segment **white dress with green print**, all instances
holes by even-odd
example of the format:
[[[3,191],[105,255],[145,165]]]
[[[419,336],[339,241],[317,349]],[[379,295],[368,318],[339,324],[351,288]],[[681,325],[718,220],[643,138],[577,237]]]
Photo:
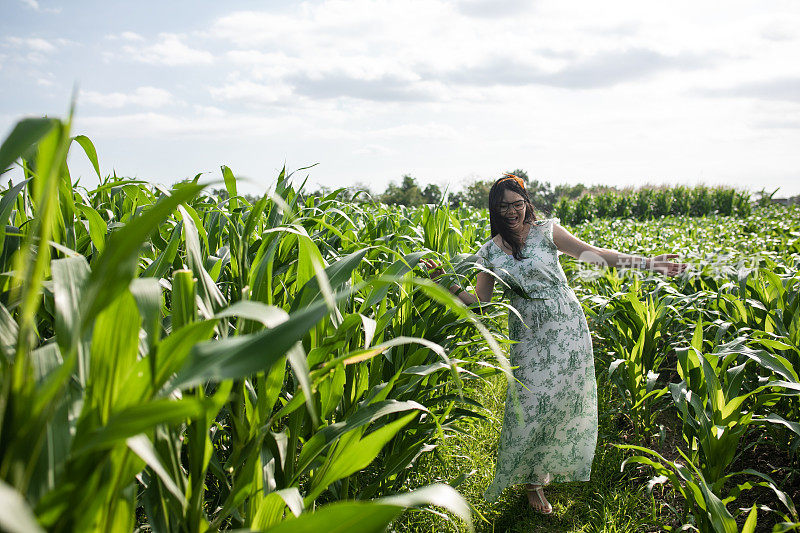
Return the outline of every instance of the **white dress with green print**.
[[[522,317],[523,322],[512,312],[509,317],[509,337],[517,343],[511,344],[510,357],[514,375],[526,388],[515,382],[509,385],[502,430],[499,441],[494,480],[485,492],[485,498],[493,502],[506,487],[520,483],[545,484],[553,482],[584,481],[589,479],[597,438],[597,398],[592,343],[585,316],[580,303],[567,281],[558,259],[558,252],[552,238],[553,226],[560,219],[552,218],[533,223],[522,249],[523,260],[516,260],[491,240],[482,246],[477,254],[480,262],[512,286],[505,292]],[[514,403],[514,392],[520,404]]]

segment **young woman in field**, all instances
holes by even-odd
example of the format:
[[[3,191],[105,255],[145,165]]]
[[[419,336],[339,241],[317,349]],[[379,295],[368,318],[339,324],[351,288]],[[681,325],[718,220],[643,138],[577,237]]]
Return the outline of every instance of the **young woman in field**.
[[[492,238],[478,250],[479,263],[510,285],[511,304],[519,311],[522,321],[512,312],[509,316],[509,337],[516,342],[511,346],[510,355],[514,375],[525,387],[509,385],[502,431],[500,435],[494,480],[485,492],[485,498],[493,502],[505,487],[525,483],[529,505],[538,512],[551,515],[552,508],[541,487],[552,482],[585,481],[589,479],[597,438],[597,400],[592,343],[586,319],[579,301],[569,285],[558,259],[559,251],[582,261],[606,266],[644,268],[673,276],[685,270],[686,264],[671,262],[678,254],[665,254],[650,258],[624,254],[615,250],[597,247],[582,241],[558,224],[558,218],[537,219],[522,179],[509,174],[495,182],[489,193],[489,212]],[[491,301],[495,278],[487,272],[478,272],[474,295],[453,284],[449,289],[467,304]],[[441,272],[433,262],[426,264],[437,277]],[[522,412],[511,406],[515,391]]]

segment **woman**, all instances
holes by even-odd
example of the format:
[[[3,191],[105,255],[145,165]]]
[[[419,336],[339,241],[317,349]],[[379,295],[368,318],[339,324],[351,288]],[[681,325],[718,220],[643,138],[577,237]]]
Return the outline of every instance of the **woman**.
[[[489,207],[492,238],[478,250],[479,263],[496,274],[510,286],[511,303],[519,312],[522,320],[513,312],[509,317],[509,337],[516,342],[511,347],[510,353],[514,376],[524,387],[515,382],[510,383],[498,449],[495,478],[484,494],[487,500],[494,501],[506,486],[525,483],[529,505],[538,512],[551,515],[552,509],[541,488],[550,482],[585,481],[589,479],[597,438],[597,401],[592,342],[581,304],[568,284],[558,259],[559,251],[582,261],[613,267],[647,268],[671,276],[683,271],[687,265],[670,261],[677,254],[667,254],[649,258],[629,255],[585,243],[560,226],[557,218],[537,220],[522,179],[510,174],[495,182],[489,193]],[[477,273],[475,294],[464,291],[456,284],[449,289],[467,304],[491,301],[495,278],[489,272]],[[436,265],[428,261],[427,266],[435,269]]]

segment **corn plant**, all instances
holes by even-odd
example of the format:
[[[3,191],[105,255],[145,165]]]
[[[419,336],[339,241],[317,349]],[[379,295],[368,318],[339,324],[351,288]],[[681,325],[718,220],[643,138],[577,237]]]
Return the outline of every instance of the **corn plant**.
[[[626,293],[616,293],[608,298],[606,306],[600,311],[592,311],[596,324],[603,324],[604,333],[616,358],[609,364],[609,377],[623,400],[634,431],[634,438],[638,441],[649,437],[653,430],[658,411],[656,407],[658,399],[667,393],[667,386],[658,387],[659,371],[666,354],[663,348],[662,332],[677,313],[671,303],[672,299],[668,296],[661,298],[651,294],[642,301],[639,297],[639,285],[636,281]]]
[[[621,469],[631,462],[650,466],[657,475],[648,482],[648,489],[652,490],[654,486],[668,482],[671,489],[685,501],[684,508],[679,511],[673,509],[683,525],[677,529],[665,525],[667,531],[685,531],[691,528],[703,532],[730,533],[753,533],[757,525],[757,505],[751,507],[741,530],[737,526],[735,518],[727,508],[727,504],[736,500],[741,493],[757,486],[769,488],[784,505],[793,517],[797,516],[794,506],[785,494],[779,490],[772,479],[765,475],[749,469],[731,475],[741,476],[745,475],[761,479],[755,482],[746,481],[733,487],[725,498],[721,498],[712,488],[701,472],[683,451],[677,450],[687,465],[674,461],[669,461],[655,451],[644,447],[633,445],[616,445],[622,449],[626,449],[646,454],[628,457],[621,465]],[[784,519],[789,520],[789,516],[784,514]]]
[[[711,354],[703,353],[703,323],[698,321],[690,347],[678,350],[678,372],[683,381],[669,385],[672,397],[683,424],[683,435],[694,463],[699,464],[699,468],[715,493],[719,493],[728,477],[725,473],[740,450],[740,442],[754,421],[754,416],[764,404],[770,402],[770,396],[761,392],[775,385],[767,383],[748,390],[747,367],[751,360],[746,358],[738,364],[743,355],[729,344],[720,346],[716,352]]]
[[[395,496],[419,455],[431,452],[460,418],[478,416],[479,403],[463,395],[460,383],[502,371],[490,360],[500,356],[501,334],[491,330],[436,283],[413,276],[421,256],[436,253],[425,246],[426,223],[450,236],[437,250],[471,249],[482,235],[472,229],[462,232],[445,206],[428,212],[379,209],[379,215],[329,198],[307,206],[282,171],[273,190],[253,202],[239,195],[233,171],[222,166],[225,199],[207,194],[197,178],[172,189],[109,176],[91,191],[72,181],[65,164],[71,143],[81,146],[100,176],[96,151],[87,137],[69,137],[69,121],[29,119],[21,122],[0,148],[2,170],[20,158],[27,179],[3,192],[0,202],[2,277],[0,342],[3,369],[0,402],[0,476],[3,511],[11,504],[20,520],[1,522],[9,530],[126,531],[145,524],[154,531],[200,531],[231,528],[307,530],[332,521],[342,530],[356,522],[356,530],[377,531],[408,506],[441,505],[469,522],[469,511],[456,491],[441,485]]]

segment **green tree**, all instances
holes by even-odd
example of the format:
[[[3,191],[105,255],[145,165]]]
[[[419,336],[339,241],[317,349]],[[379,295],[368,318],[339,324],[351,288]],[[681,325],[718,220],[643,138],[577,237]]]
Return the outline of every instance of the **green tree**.
[[[555,186],[554,191],[555,198],[565,197],[569,199],[574,199],[582,195],[585,190],[586,190],[586,186],[580,183],[576,184],[577,185],[561,184]]]
[[[465,200],[463,191],[458,192],[452,193],[452,192],[448,194],[448,201],[451,208],[457,208],[466,203]]]
[[[489,192],[494,182],[486,180],[476,180],[467,186],[464,192],[464,202],[471,206],[479,208],[483,208],[488,206]]]
[[[391,182],[381,197],[382,201],[388,204],[394,204],[410,206],[416,206],[425,203],[425,199],[415,179],[407,174],[402,177],[402,182],[399,186]]]
[[[515,169],[515,170],[503,173],[505,174],[509,174],[514,175],[521,178],[525,181],[527,186],[527,184],[530,179],[528,174],[525,170],[521,169]]]
[[[550,183],[546,181],[542,182],[538,180],[533,180],[528,183],[527,189],[531,200],[534,205],[539,208],[551,211],[555,205],[557,198]]]
[[[442,193],[440,187],[434,184],[428,184],[422,193],[425,203],[434,204],[439,204],[442,198]]]

